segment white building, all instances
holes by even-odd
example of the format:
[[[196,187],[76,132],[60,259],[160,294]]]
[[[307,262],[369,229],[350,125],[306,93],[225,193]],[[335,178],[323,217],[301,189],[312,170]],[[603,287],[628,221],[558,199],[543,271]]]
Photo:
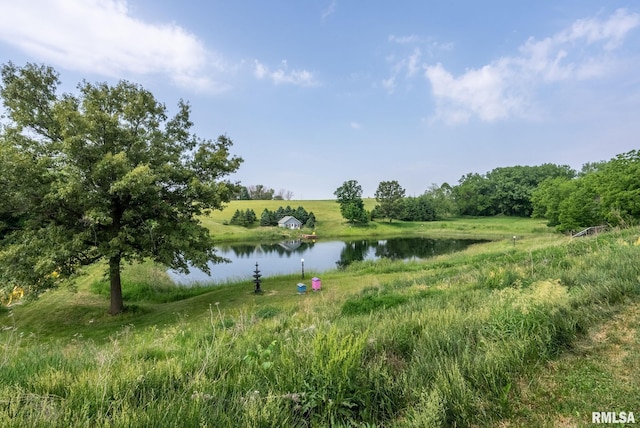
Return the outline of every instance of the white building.
[[[284,217],[278,221],[278,226],[283,228],[294,229],[300,229],[302,225],[302,224],[299,220],[292,216],[286,216]]]

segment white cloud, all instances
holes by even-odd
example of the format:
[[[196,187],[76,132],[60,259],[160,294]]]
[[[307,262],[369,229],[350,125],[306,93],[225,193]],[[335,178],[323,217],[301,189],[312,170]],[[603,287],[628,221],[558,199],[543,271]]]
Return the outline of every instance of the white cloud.
[[[605,19],[592,18],[577,21],[568,28],[552,36],[539,41],[531,38],[521,47],[518,56],[504,57],[477,69],[469,69],[456,78],[440,64],[424,66],[425,76],[431,85],[437,108],[434,119],[452,123],[465,122],[474,116],[483,121],[493,121],[514,117],[525,117],[530,111],[530,91],[544,84],[570,80],[583,80],[601,77],[609,73],[615,62],[610,55],[612,50],[620,46],[629,32],[640,25],[640,15],[620,9]]]
[[[454,47],[452,42],[442,43],[432,37],[424,37],[414,34],[406,36],[401,36],[390,34],[388,37],[388,41],[399,45],[418,45],[429,55],[442,51],[450,51]]]
[[[421,67],[420,61],[422,54],[421,50],[419,48],[415,48],[409,56],[405,58],[397,59],[393,56],[387,58],[388,62],[392,63],[390,78],[382,80],[382,85],[390,94],[394,92],[396,87],[396,81],[399,76],[404,75],[405,78],[410,78],[417,74]]]
[[[390,94],[394,92],[395,90],[396,84],[395,80],[396,80],[395,76],[392,76],[387,79],[383,79],[382,84],[383,88]]]
[[[271,80],[275,85],[286,84],[291,84],[297,86],[316,86],[319,84],[312,73],[306,70],[293,70],[289,71],[287,61],[282,61],[279,68],[272,71],[265,65],[258,60],[254,60],[254,76],[260,80],[265,79]]]
[[[640,18],[638,14],[629,14],[625,9],[619,9],[614,12],[609,19],[603,22],[593,19],[585,19],[576,21],[569,29],[561,33],[556,38],[560,42],[569,42],[581,39],[586,39],[587,43],[596,43],[602,41],[606,42],[605,49],[613,49],[618,47],[629,31],[638,26]]]
[[[456,78],[440,64],[433,66],[426,67],[425,74],[427,78],[432,84],[433,92],[438,104],[438,118],[450,123],[464,122],[474,115],[485,121],[493,121],[505,118],[521,110],[524,103],[516,88],[510,87],[508,71],[504,69],[502,64],[488,65],[476,70],[470,70],[460,77]]]
[[[406,36],[399,36],[392,34],[387,37],[389,42],[399,46],[407,52],[404,56],[395,54],[387,56],[386,61],[391,64],[390,76],[382,81],[382,87],[390,94],[394,93],[401,78],[410,79],[417,75],[424,67],[422,63],[424,57],[430,58],[434,56],[435,52],[448,51],[452,49],[453,43],[441,43],[430,37],[424,37],[414,34]],[[412,49],[409,54],[408,49]]]
[[[323,21],[329,16],[336,12],[337,6],[337,0],[332,0],[328,7],[324,10],[323,10],[321,18]]]
[[[388,41],[393,42],[400,44],[407,44],[412,43],[410,44],[421,42],[421,38],[418,36],[414,34],[407,36],[397,36],[392,34],[388,36]]]
[[[407,77],[412,77],[418,72],[419,68],[419,61],[421,56],[421,52],[419,49],[415,49],[413,53],[409,56],[406,63],[407,73]]]
[[[350,123],[350,127],[355,130],[359,130],[363,127],[362,126],[359,122],[353,121]]]
[[[254,74],[256,78],[261,79],[265,78],[268,74],[268,72],[267,68],[263,64],[256,60],[254,64]]]
[[[64,68],[121,78],[131,74],[143,75],[156,74],[166,75],[177,85],[203,90],[218,90],[222,88],[207,76],[213,71],[221,71],[225,66],[223,60],[207,50],[200,39],[175,23],[152,24],[133,17],[126,0],[38,0],[22,1],[2,0],[0,4],[2,9],[0,16],[0,40],[12,45],[39,60]]]

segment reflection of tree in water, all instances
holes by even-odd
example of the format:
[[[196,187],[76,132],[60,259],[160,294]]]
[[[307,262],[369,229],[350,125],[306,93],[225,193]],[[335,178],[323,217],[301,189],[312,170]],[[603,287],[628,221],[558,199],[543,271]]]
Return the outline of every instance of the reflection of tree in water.
[[[359,241],[353,241],[345,242],[345,246],[340,253],[340,259],[336,262],[337,268],[344,268],[356,261],[363,261],[368,253],[370,248],[374,248],[378,246],[378,241],[373,241],[361,240]]]
[[[392,238],[384,241],[369,241],[365,240],[359,241],[346,242],[345,246],[340,255],[340,260],[335,263],[339,268],[343,268],[349,265],[355,261],[363,261],[371,249],[374,249],[376,258],[388,258],[394,260],[403,260],[413,258],[427,258],[462,250],[472,244],[482,242],[478,240],[435,239],[423,238]]]
[[[275,253],[281,256],[288,254],[302,253],[308,249],[313,247],[314,243],[309,241],[294,240],[292,241],[288,241],[276,243],[250,244],[232,244],[225,247],[224,248],[231,251],[239,258],[252,256],[256,253],[270,254]]]
[[[344,268],[357,261],[363,261],[373,249],[374,258],[387,258],[395,260],[404,260],[412,258],[426,258],[462,250],[472,244],[482,242],[477,240],[435,239],[423,238],[392,238],[385,240],[364,240],[346,241],[344,246],[340,253],[339,260],[335,262],[338,268]],[[300,240],[293,240],[275,243],[249,244],[230,244],[219,248],[225,251],[232,251],[237,258],[249,258],[257,253],[264,254],[276,254],[280,257],[301,254],[310,249],[316,244],[312,241]]]
[[[427,258],[442,254],[445,254],[462,250],[471,244],[480,241],[466,240],[444,239],[414,238],[392,238],[387,240],[384,244],[376,246],[376,256],[382,258],[389,258],[395,260],[401,260],[413,258]]]
[[[246,244],[235,244],[233,245],[220,245],[218,248],[223,251],[232,251],[237,258],[248,257],[256,252],[259,246],[260,245]]]

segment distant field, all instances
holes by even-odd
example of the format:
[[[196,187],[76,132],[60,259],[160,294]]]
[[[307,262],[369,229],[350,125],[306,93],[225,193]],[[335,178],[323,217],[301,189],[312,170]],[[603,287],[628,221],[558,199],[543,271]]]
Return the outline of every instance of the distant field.
[[[271,239],[276,240],[292,236],[292,232],[274,227],[260,227],[259,225],[249,228],[223,224],[229,221],[236,210],[252,209],[259,219],[264,209],[274,211],[281,207],[291,206],[294,210],[301,205],[307,212],[313,212],[317,220],[315,231],[321,239],[329,238],[361,236],[365,237],[411,235],[423,235],[443,237],[472,237],[494,239],[510,238],[514,235],[525,235],[553,232],[546,225],[546,220],[511,217],[475,218],[455,218],[434,222],[424,222],[376,221],[364,226],[351,225],[344,220],[340,214],[339,205],[335,200],[303,200],[299,201],[259,200],[230,201],[223,211],[214,211],[207,217],[202,218],[203,224],[210,229],[217,241],[230,241]],[[372,210],[376,204],[375,199],[368,198],[364,200],[366,210]],[[301,233],[311,233],[308,229]]]

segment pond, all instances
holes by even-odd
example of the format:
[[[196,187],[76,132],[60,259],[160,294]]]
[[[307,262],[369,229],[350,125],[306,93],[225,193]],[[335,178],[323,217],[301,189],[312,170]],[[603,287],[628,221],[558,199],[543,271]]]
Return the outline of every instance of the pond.
[[[168,274],[176,284],[186,285],[197,283],[218,284],[252,279],[253,271],[257,262],[263,278],[276,275],[284,275],[305,272],[305,278],[310,278],[309,273],[318,274],[330,270],[345,267],[356,261],[373,260],[384,258],[407,261],[426,258],[462,250],[470,245],[487,241],[466,239],[433,239],[412,237],[414,238],[392,238],[381,240],[364,239],[344,241],[340,240],[315,242],[306,240],[298,240],[275,243],[245,244],[229,244],[216,247],[216,254],[229,260],[231,263],[210,264],[211,276],[198,269],[192,268],[190,274],[181,274],[169,269]]]

